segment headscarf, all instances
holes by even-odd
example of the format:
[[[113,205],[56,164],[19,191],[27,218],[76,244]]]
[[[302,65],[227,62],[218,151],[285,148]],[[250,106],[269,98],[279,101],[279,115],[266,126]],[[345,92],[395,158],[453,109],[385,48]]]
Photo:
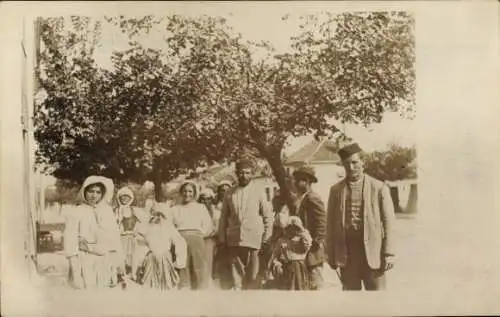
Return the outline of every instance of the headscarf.
[[[117,193],[118,208],[117,215],[119,222],[123,217],[125,208],[130,208],[131,205],[135,197],[131,189],[125,186],[124,185]],[[128,196],[131,198],[129,202],[123,206],[120,200],[121,195],[122,196]]]
[[[288,224],[287,227],[290,226],[295,226],[300,229],[302,230],[304,229],[302,221],[299,217],[295,216],[290,216],[288,220]]]
[[[233,187],[233,183],[231,181],[227,180],[223,180],[218,184],[216,192],[216,196],[217,204],[221,205],[219,207],[221,208],[222,201],[224,197],[219,197],[220,188],[225,185],[229,186],[229,188],[231,188]]]
[[[199,196],[199,192],[200,192],[198,184],[191,180],[187,180],[183,182],[179,188],[179,194],[181,190],[184,186],[191,184],[193,186],[194,190],[194,200],[197,201]]]
[[[86,201],[84,195],[85,189],[89,186],[95,184],[103,184],[105,191],[101,200],[95,207],[96,214],[99,220],[98,220],[100,231],[100,236],[98,240],[102,239],[102,243],[107,246],[110,250],[116,250],[116,262],[123,256],[119,230],[110,204],[114,195],[114,185],[112,180],[106,177],[93,175],[88,177],[84,182],[81,188],[79,197],[82,202],[86,204]]]
[[[230,187],[234,186],[232,185],[234,184],[230,181],[228,180],[224,180],[220,182],[217,187],[217,189],[218,191],[220,187],[226,185]]]
[[[209,188],[203,188],[201,191],[199,196],[202,197],[214,198],[215,196],[215,194],[213,190]]]
[[[112,180],[108,178],[101,176],[92,175],[86,178],[80,190],[79,195],[79,199],[81,203],[87,203],[85,197],[85,189],[91,185],[98,184],[102,184],[105,190],[104,191],[103,196],[101,200],[97,205],[110,204],[112,200],[114,188],[114,185]]]
[[[122,206],[130,206],[134,200],[135,197],[134,194],[131,189],[125,186],[124,186],[117,192],[117,196],[118,204],[121,205],[122,205],[119,199],[122,196],[127,196],[131,197],[131,200],[125,205]]]

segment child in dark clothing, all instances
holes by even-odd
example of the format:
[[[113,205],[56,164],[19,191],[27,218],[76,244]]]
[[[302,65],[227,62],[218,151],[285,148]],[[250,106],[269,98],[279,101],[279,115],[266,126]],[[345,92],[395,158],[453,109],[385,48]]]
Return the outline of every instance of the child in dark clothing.
[[[305,261],[306,256],[312,244],[312,239],[309,232],[304,228],[301,219],[295,216],[290,216],[282,236],[275,241],[272,247],[271,257],[268,264],[268,278],[271,280],[274,287],[281,290],[309,290],[308,279],[308,273]]]
[[[116,214],[121,233],[121,239],[125,255],[125,261],[124,265],[125,269],[125,273],[129,275],[134,281],[136,278],[136,273],[138,265],[142,259],[138,259],[136,255],[137,241],[136,225],[140,222],[139,218],[135,215],[134,207],[131,206],[134,198],[133,192],[127,187],[123,187],[117,192],[118,207],[115,212]]]

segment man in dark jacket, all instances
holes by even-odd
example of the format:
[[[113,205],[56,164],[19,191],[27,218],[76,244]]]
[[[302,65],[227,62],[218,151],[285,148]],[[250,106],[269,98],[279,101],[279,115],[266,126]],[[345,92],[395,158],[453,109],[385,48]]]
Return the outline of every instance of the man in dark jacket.
[[[310,233],[313,240],[312,246],[306,258],[306,264],[308,268],[310,279],[310,288],[314,290],[322,289],[323,283],[323,264],[326,259],[324,248],[324,241],[326,233],[326,213],[324,204],[319,195],[312,190],[312,184],[317,182],[314,168],[309,166],[304,166],[297,169],[293,174],[297,191],[300,196],[297,205],[295,214],[301,219],[305,227]]]

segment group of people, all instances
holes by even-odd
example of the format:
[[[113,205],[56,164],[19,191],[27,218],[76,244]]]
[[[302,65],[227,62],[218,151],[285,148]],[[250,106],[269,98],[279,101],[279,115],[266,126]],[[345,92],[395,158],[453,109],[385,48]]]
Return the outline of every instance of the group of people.
[[[227,182],[220,183],[215,193],[207,188],[201,190],[193,181],[187,181],[179,187],[181,201],[174,205],[158,204],[141,213],[133,206],[134,194],[127,186],[116,192],[118,207],[111,207],[114,190],[112,180],[99,176],[90,176],[85,180],[80,193],[81,203],[67,221],[64,236],[64,247],[69,263],[69,283],[76,288],[94,288],[125,287],[132,281],[145,287],[162,290],[186,289],[199,290],[212,288],[240,290],[263,289],[298,290],[319,290],[324,286],[323,269],[325,262],[337,271],[344,290],[376,290],[385,288],[384,275],[393,265],[392,227],[394,211],[389,190],[383,183],[365,174],[359,144],[350,144],[339,151],[347,177],[331,187],[327,208],[312,186],[317,180],[314,169],[308,166],[299,167],[293,174],[298,197],[294,204],[276,211],[266,198],[263,188],[252,180],[254,169],[253,161],[241,158],[236,164],[237,185]]]

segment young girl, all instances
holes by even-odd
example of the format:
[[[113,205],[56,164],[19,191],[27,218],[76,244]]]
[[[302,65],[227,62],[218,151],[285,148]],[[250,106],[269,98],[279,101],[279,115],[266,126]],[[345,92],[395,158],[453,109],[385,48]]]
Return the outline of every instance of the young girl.
[[[186,263],[187,251],[186,243],[179,233],[161,212],[154,212],[148,224],[138,226],[138,232],[144,239],[149,250],[141,268],[142,272],[138,277],[138,282],[145,287],[161,290],[170,290],[178,288],[180,280],[177,270],[183,269]]]
[[[271,258],[268,265],[269,275],[274,280],[276,288],[283,290],[309,290],[308,282],[307,269],[305,262],[306,255],[310,248],[312,243],[312,239],[309,233],[303,226],[300,218],[294,216],[290,216],[282,237],[277,239],[273,246]]]
[[[127,187],[122,187],[117,194],[118,206],[116,213],[121,235],[121,240],[125,256],[125,273],[135,280],[138,263],[139,258],[136,254],[137,242],[137,234],[135,230],[136,226],[140,221],[136,214],[134,209],[131,205],[134,199],[134,193]]]

